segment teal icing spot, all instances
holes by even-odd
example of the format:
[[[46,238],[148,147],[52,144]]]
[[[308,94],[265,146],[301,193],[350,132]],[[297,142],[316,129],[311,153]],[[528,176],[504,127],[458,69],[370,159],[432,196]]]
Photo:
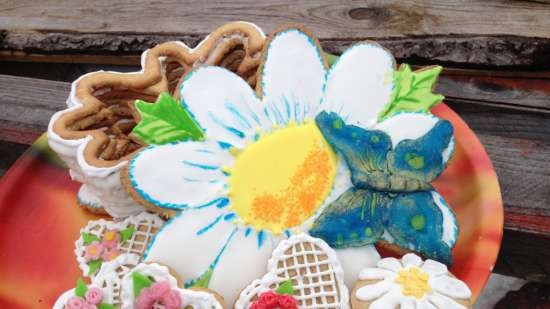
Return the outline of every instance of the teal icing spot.
[[[206,226],[200,229],[196,234],[199,236],[205,233],[214,227],[224,216],[223,214],[221,215],[220,215],[213,221]]]
[[[247,227],[245,230],[245,234],[244,232],[245,238],[247,238],[249,236],[252,231],[252,228],[251,227]]]
[[[229,213],[225,215],[224,218],[225,221],[232,221],[236,218],[236,214],[234,213]]]
[[[208,165],[204,164],[196,163],[184,160],[184,161],[181,162],[183,163],[190,166],[195,167],[206,170],[216,170],[220,168],[217,166]]]
[[[217,142],[220,147],[220,148],[225,149],[229,149],[233,147],[233,145],[229,143],[221,141],[219,141]]]
[[[263,245],[265,238],[265,232],[262,230],[261,230],[258,232],[257,239],[258,248],[261,248]]]
[[[248,128],[248,129],[252,129],[252,127],[248,120],[244,117],[237,107],[232,102],[226,101],[224,105],[225,105],[226,108],[242,126]]]

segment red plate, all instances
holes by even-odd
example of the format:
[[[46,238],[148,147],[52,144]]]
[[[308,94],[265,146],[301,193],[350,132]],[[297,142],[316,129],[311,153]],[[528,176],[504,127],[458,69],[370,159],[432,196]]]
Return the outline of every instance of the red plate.
[[[75,195],[79,185],[71,181],[67,172],[54,154],[47,146],[46,137],[42,136],[12,167],[0,181],[0,308],[50,308],[61,293],[73,287],[77,278],[81,276],[73,251],[75,241],[79,236],[79,230],[90,220],[98,217],[77,206]],[[456,152],[446,171],[434,184],[455,211],[459,222],[460,231],[457,244],[453,252],[454,266],[451,270],[458,277],[466,282],[472,290],[475,300],[484,287],[498,255],[503,229],[503,211],[499,185],[492,164],[479,140],[458,115],[445,105],[441,104],[432,111],[442,118],[450,120],[455,127]]]

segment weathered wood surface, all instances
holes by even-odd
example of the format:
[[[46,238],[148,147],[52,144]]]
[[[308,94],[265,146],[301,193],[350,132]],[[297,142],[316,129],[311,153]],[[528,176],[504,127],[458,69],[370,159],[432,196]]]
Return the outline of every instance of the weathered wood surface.
[[[304,23],[317,34],[327,51],[338,53],[354,42],[366,39],[374,39],[391,49],[398,59],[414,62],[434,61],[469,66],[475,65],[494,66],[550,66],[550,4],[546,1],[453,1],[411,1],[395,0],[359,1],[295,1],[287,0],[269,1],[242,0],[229,3],[218,1],[134,1],[126,0],[113,2],[108,0],[91,1],[55,0],[40,1],[22,0],[16,1],[0,0],[0,58],[13,60],[136,64],[142,51],[160,42],[177,39],[193,46],[216,27],[229,21],[244,20],[256,23],[268,33],[284,22]]]

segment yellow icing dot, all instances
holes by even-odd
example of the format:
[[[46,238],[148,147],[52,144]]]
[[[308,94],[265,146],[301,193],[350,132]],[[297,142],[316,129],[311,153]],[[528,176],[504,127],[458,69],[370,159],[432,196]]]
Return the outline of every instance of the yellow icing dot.
[[[428,282],[429,277],[427,273],[415,267],[412,267],[407,269],[399,271],[398,275],[394,281],[402,286],[402,294],[406,296],[413,296],[418,299],[422,298],[426,294],[432,292],[432,289]]]
[[[229,195],[231,202],[231,207],[245,224],[249,224],[258,230],[268,230],[275,234],[279,234],[292,227],[298,226],[313,215],[323,202],[331,190],[336,172],[336,156],[313,121],[302,125],[291,125],[267,135],[262,136],[254,143],[248,146],[238,155],[235,164],[232,168],[229,183]]]
[[[104,239],[107,241],[112,241],[116,239],[117,233],[118,232],[112,231],[108,231],[104,233]]]

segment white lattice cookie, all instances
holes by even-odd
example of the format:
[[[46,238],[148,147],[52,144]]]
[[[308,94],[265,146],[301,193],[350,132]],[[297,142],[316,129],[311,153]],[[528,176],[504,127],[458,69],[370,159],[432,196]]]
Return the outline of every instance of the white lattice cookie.
[[[63,293],[55,302],[52,308],[55,309],[83,309],[88,308],[111,309],[119,308],[113,303],[114,295],[109,287],[104,287],[94,284],[87,285],[80,278],[77,282],[76,287]]]
[[[342,268],[334,250],[329,247],[323,240],[304,234],[299,234],[282,241],[274,251],[271,258],[268,262],[268,272],[260,279],[255,280],[247,287],[241,293],[235,304],[235,309],[251,309],[270,308],[274,305],[284,309],[344,309],[349,308],[348,290],[344,283]]]
[[[121,309],[180,309],[184,308],[203,309],[224,309],[223,299],[213,291],[206,289],[194,290],[196,289],[185,289],[181,288],[181,280],[166,266],[156,263],[141,263],[124,276],[122,280],[121,299]]]
[[[122,221],[117,222],[104,220],[90,221],[80,232],[81,236],[75,243],[75,252],[79,266],[85,275],[93,278],[104,264],[112,262],[121,255],[128,254],[136,254],[140,260],[147,248],[150,241],[164,223],[164,221],[157,215],[145,212],[131,216]]]
[[[471,308],[471,292],[466,284],[453,276],[444,264],[433,260],[424,261],[413,253],[404,255],[400,260],[393,258],[384,258],[378,262],[378,267],[363,269],[359,275],[359,280],[351,294],[352,309],[403,309],[407,308],[426,309],[464,309]]]

